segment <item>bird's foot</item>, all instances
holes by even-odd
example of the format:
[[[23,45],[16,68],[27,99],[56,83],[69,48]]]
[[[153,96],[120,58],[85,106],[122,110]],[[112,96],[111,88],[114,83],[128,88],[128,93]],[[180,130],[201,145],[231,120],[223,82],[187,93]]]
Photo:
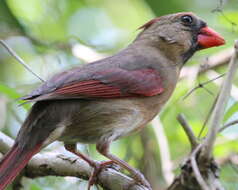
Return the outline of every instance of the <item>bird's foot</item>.
[[[152,190],[152,188],[150,184],[146,179],[142,173],[138,170],[134,169],[132,173],[132,177],[135,181],[136,182],[131,185],[140,184],[146,187],[150,190]]]
[[[90,190],[91,186],[94,186],[92,185],[96,184],[98,177],[99,173],[104,169],[108,167],[113,167],[111,166],[115,163],[114,162],[110,160],[108,161],[104,161],[98,162],[96,161],[90,164],[94,169],[89,179],[88,184],[88,190]]]

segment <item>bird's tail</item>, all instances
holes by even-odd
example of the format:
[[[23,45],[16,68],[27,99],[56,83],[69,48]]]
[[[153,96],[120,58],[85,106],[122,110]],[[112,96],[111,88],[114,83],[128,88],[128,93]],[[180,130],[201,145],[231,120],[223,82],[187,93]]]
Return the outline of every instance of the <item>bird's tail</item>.
[[[60,119],[55,116],[57,114],[49,114],[59,108],[57,106],[57,109],[46,101],[41,101],[43,102],[38,102],[34,104],[27,118],[24,122],[18,134],[14,145],[8,153],[4,157],[0,163],[0,190],[4,190],[4,188],[14,180],[18,174],[26,165],[29,161],[33,155],[39,152],[43,145],[46,145],[46,140],[50,135],[57,127]],[[47,108],[50,106],[51,105],[51,108]]]
[[[26,150],[16,144],[12,147],[12,148],[4,157],[1,161],[0,164],[0,190],[4,190],[8,184],[10,184],[15,178],[18,174],[26,165],[33,155],[40,151],[41,145],[41,144],[38,145],[31,149],[28,149]]]

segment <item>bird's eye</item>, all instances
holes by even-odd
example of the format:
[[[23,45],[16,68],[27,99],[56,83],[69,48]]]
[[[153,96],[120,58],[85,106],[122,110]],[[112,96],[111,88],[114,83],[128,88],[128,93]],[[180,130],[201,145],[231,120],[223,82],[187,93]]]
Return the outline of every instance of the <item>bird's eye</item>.
[[[185,15],[181,17],[181,21],[185,24],[192,24],[193,23],[193,19],[192,16],[188,15]]]

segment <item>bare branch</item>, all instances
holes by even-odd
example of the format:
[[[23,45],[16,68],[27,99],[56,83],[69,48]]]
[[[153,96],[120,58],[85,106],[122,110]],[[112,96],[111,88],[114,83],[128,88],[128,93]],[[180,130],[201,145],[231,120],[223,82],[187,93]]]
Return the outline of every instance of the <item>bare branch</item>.
[[[210,189],[203,178],[200,172],[199,168],[197,164],[196,157],[197,154],[200,150],[202,146],[202,144],[200,144],[192,153],[190,157],[191,164],[193,171],[195,175],[195,177],[200,186],[201,186],[202,190],[210,190]]]
[[[51,175],[58,176],[70,176],[77,177],[88,180],[92,170],[92,169],[86,162],[82,160],[77,157],[69,157],[61,154],[51,153],[43,153],[43,154],[39,153],[34,156],[30,161],[24,170],[24,174],[28,177],[34,178],[35,177],[47,176]],[[111,168],[103,169],[100,173],[98,177],[98,183],[107,189],[112,190],[121,190],[125,189],[130,190],[148,190],[148,188],[139,185],[135,185],[136,183],[133,179]],[[13,140],[11,138],[0,132],[0,152],[5,153],[8,151],[13,144]]]
[[[204,146],[203,157],[208,159],[211,157],[212,151],[216,137],[217,133],[219,132],[219,128],[222,120],[226,104],[229,98],[233,79],[238,66],[237,56],[238,52],[238,41],[236,41],[235,44],[235,51],[231,59],[226,77],[224,80],[218,99],[211,116],[211,122],[209,130],[206,138],[203,144]]]
[[[199,140],[200,139],[205,128],[209,120],[212,113],[217,102],[218,96],[217,94],[213,102],[211,107],[210,108],[208,113],[204,121],[200,131],[198,135]]]
[[[238,120],[233,120],[235,121],[232,121],[222,126],[219,130],[219,132],[221,132],[229,127],[234,125],[237,124],[238,124]]]
[[[224,50],[209,57],[203,61],[199,68],[198,75],[202,74],[210,70],[215,69],[221,66],[228,64],[233,54],[233,49],[231,48]],[[198,66],[185,66],[184,68],[183,66],[180,76],[180,78],[189,77],[187,76],[193,75],[197,72]]]
[[[27,64],[23,61],[23,59],[18,56],[14,51],[15,50],[13,50],[2,40],[0,40],[0,44],[2,44],[2,45],[9,53],[11,55],[22,65],[26,68],[24,69],[26,69],[36,77],[42,82],[45,82],[41,77],[31,70]]]
[[[183,114],[179,114],[177,117],[177,121],[178,120],[180,124],[183,128],[190,142],[192,149],[196,148],[198,144],[197,140],[191,128],[187,122],[185,116]]]

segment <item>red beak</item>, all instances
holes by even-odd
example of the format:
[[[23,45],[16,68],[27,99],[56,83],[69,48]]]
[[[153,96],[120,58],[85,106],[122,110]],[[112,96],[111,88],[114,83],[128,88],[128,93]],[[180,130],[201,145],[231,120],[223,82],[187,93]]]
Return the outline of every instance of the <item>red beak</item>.
[[[225,41],[223,37],[212,29],[208,27],[203,27],[200,31],[198,35],[198,44],[202,50],[203,49],[204,49],[216,46],[224,45],[225,43]]]

